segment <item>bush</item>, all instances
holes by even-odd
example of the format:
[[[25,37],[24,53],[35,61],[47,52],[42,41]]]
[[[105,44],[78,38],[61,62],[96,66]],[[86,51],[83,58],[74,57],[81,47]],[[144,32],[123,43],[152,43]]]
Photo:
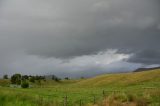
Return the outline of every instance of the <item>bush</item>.
[[[29,83],[27,82],[22,82],[21,87],[24,88],[28,88],[29,87]]]
[[[12,84],[21,85],[21,74],[13,74],[15,75],[11,76],[11,82]]]

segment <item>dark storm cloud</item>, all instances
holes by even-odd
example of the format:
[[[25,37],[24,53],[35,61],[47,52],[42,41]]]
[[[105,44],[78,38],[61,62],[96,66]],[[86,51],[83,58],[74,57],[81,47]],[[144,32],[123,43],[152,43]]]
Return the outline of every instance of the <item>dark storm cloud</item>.
[[[51,71],[58,72],[55,70],[65,70],[60,68],[61,64],[56,64],[59,58],[63,63],[67,59],[79,58],[84,59],[83,57],[84,55],[91,56],[94,54],[96,55],[100,52],[105,52],[111,49],[118,50],[115,54],[117,53],[127,55],[133,54],[133,56],[128,57],[128,64],[130,64],[134,61],[133,66],[138,67],[134,64],[150,64],[160,64],[159,62],[160,38],[160,0],[91,0],[24,0],[0,0],[0,64],[1,70],[5,70],[5,72],[10,72],[12,66],[14,70],[25,70],[26,67],[32,67],[28,70],[37,70],[41,69]],[[85,68],[82,70],[90,70],[95,65],[89,65],[90,68]],[[49,63],[45,63],[46,59],[50,59],[54,59]],[[54,64],[59,65],[59,68],[53,68]],[[67,66],[68,70],[76,69],[75,68]],[[38,65],[30,65],[31,62]],[[35,60],[30,57],[36,56]],[[106,70],[101,68],[100,66],[99,70]],[[17,64],[22,62],[21,66]],[[26,57],[29,57],[29,61]],[[41,63],[37,62],[41,60]],[[125,61],[121,61],[122,63]],[[40,66],[37,64],[41,64]],[[41,74],[43,71],[41,70]]]
[[[156,64],[160,64],[160,50],[156,50],[150,49],[152,50],[146,50],[135,53],[129,60],[129,61],[138,63],[153,64],[153,63]]]

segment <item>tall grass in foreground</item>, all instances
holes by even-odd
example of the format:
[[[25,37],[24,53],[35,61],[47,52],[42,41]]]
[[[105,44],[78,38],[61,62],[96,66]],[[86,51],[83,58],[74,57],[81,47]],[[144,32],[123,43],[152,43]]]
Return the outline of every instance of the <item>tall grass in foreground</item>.
[[[135,91],[125,92],[124,90],[120,91],[107,91],[106,90],[105,95],[99,94],[92,95],[91,93],[88,93],[86,97],[82,99],[83,95],[74,95],[73,93],[69,94],[68,92],[68,97],[66,101],[66,105],[64,103],[64,99],[62,94],[58,93],[62,96],[60,98],[56,99],[56,97],[47,97],[44,95],[36,94],[38,95],[31,95],[31,92],[18,92],[13,90],[13,92],[6,90],[5,91],[0,93],[0,106],[158,106],[160,105],[160,91],[157,89],[148,89],[143,92]],[[96,92],[99,93],[101,92]],[[75,97],[76,99],[73,98]],[[45,88],[44,90],[46,90]],[[80,97],[77,97],[78,96]]]

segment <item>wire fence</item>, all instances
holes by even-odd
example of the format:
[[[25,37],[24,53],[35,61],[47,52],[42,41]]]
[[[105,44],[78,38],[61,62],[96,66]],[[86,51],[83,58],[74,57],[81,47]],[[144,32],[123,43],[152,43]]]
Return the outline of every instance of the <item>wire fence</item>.
[[[97,104],[97,102],[103,101],[105,98],[111,94],[123,93],[122,92],[124,91],[115,90],[111,91],[105,90],[101,90],[103,91],[99,94],[94,94],[94,93],[87,97],[83,97],[83,94],[81,98],[76,100],[72,100],[73,97],[69,97],[71,96],[68,94],[64,94],[64,96],[59,100],[55,100],[57,99],[53,100],[55,99],[49,95],[48,96],[47,100],[44,99],[47,99],[43,97],[39,97],[38,101],[39,100],[38,104],[42,106],[50,106],[51,103],[52,105],[53,106],[84,106],[89,103],[95,105],[93,104]]]

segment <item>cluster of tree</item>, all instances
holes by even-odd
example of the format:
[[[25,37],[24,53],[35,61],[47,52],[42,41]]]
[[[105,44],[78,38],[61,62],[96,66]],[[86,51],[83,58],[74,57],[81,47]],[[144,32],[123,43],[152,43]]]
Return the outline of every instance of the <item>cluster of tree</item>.
[[[66,80],[70,80],[70,78],[68,77],[63,78]]]
[[[11,84],[20,85],[21,85],[22,88],[28,88],[29,86],[29,82],[33,83],[37,82],[35,83],[38,83],[40,86],[41,84],[42,79],[43,81],[47,81],[46,80],[47,77],[43,76],[41,76],[35,75],[37,76],[27,75],[15,74],[13,75],[12,75],[10,79],[11,83]],[[61,79],[58,77],[54,75],[51,75],[51,79],[57,82],[59,82]],[[9,79],[8,76],[9,75],[5,75],[4,74],[3,79]],[[66,80],[70,80],[70,78],[68,77],[63,78]]]
[[[29,76],[27,75],[15,74],[11,76],[11,83],[17,85],[21,85],[22,88],[28,88],[29,86],[29,82],[35,83],[35,81],[39,81],[37,82],[41,83],[41,80],[46,81],[45,76],[30,76],[32,75]]]
[[[54,75],[52,75],[52,80],[57,81],[55,82],[59,82],[61,79]]]
[[[35,81],[40,81],[41,80],[46,81],[46,80],[45,76],[30,76],[32,75],[28,76],[29,79],[28,80],[33,83],[35,83]]]
[[[57,77],[58,76],[52,75],[52,80],[54,80],[54,81],[58,82],[62,79]],[[64,80],[70,80],[70,78],[69,77],[65,77]]]
[[[8,76],[9,75],[5,75],[4,74],[3,79],[9,79]]]

